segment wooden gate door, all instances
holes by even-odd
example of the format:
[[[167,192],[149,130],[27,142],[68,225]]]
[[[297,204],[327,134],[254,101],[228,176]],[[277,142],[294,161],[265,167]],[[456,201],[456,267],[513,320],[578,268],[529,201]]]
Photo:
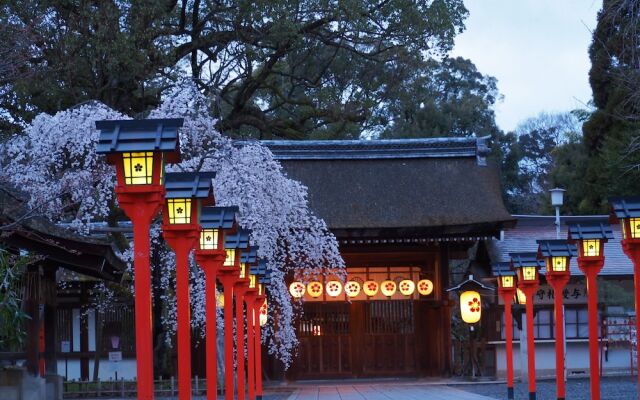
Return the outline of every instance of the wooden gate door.
[[[364,304],[364,329],[363,340],[358,341],[362,364],[362,376],[388,376],[417,375],[416,354],[416,345],[414,313],[414,301],[408,300],[406,301],[372,301]]]

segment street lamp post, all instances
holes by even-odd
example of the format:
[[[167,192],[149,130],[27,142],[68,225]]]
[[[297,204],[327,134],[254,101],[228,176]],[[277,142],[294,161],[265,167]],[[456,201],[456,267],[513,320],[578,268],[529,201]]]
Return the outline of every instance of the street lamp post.
[[[622,232],[623,236],[621,242],[623,250],[634,266],[634,293],[636,316],[636,337],[640,331],[640,197],[635,196],[633,197],[619,197],[609,199],[611,204],[612,211],[611,220],[622,224]],[[639,396],[640,398],[640,373],[637,374]],[[636,353],[638,358],[637,364],[640,368],[640,350]]]
[[[205,274],[205,293],[206,345],[207,400],[217,400],[217,360],[216,285],[216,277],[224,262],[226,255],[224,248],[224,231],[234,231],[236,224],[236,215],[239,207],[203,207],[200,219],[201,228],[199,245],[195,253],[197,263],[201,266]]]
[[[224,350],[225,372],[225,400],[234,400],[234,357],[233,334],[233,310],[234,286],[239,279],[240,269],[240,261],[241,251],[248,249],[249,245],[249,238],[250,230],[238,229],[237,233],[225,236],[225,245],[226,257],[218,277],[223,286],[224,300]],[[236,294],[236,301],[242,301],[240,297],[239,299]]]
[[[133,226],[135,313],[137,388],[138,399],[151,400],[154,396],[153,371],[153,350],[151,304],[151,283],[149,257],[150,249],[149,233],[151,221],[160,212],[164,200],[165,190],[163,186],[164,163],[174,163],[180,161],[178,130],[183,124],[183,119],[150,119],[148,120],[108,120],[96,122],[96,128],[100,130],[96,154],[107,154],[107,161],[116,167],[117,184],[115,189],[119,206],[131,220]]]
[[[505,343],[506,357],[507,379],[507,395],[509,400],[514,400],[514,382],[513,359],[513,326],[511,304],[516,293],[515,278],[515,272],[510,269],[510,263],[502,262],[493,265],[493,275],[497,278],[498,288],[498,292],[504,303],[505,312],[504,316],[505,324]]]
[[[577,244],[578,252],[577,262],[580,269],[585,275],[587,279],[588,313],[589,341],[590,375],[591,400],[600,400],[600,380],[599,371],[598,332],[597,277],[604,264],[604,243],[609,239],[613,238],[612,229],[608,223],[578,223],[569,225],[569,241]]]
[[[523,253],[510,253],[512,267],[516,270],[518,278],[518,288],[526,295],[526,325],[527,347],[527,365],[528,377],[529,399],[536,400],[536,381],[535,358],[535,346],[533,326],[533,313],[534,315],[533,305],[534,295],[539,285],[538,269],[543,265],[542,261],[537,259],[537,253],[533,252],[527,252]]]
[[[546,279],[554,290],[555,335],[556,365],[556,374],[557,400],[565,400],[565,382],[564,325],[563,300],[562,293],[570,277],[570,258],[577,256],[577,250],[575,245],[570,243],[565,240],[537,240],[539,247],[538,256],[544,258],[546,269]]]
[[[213,205],[212,180],[216,175],[211,172],[191,173],[186,171],[177,173],[167,173],[165,178],[166,198],[163,216],[163,235],[167,243],[175,251],[176,271],[177,329],[178,383],[178,394],[180,400],[189,400],[191,396],[191,338],[189,278],[189,254],[194,247],[200,235],[199,217],[202,205]]]
[[[560,239],[560,208],[563,204],[563,198],[565,189],[558,188],[550,189],[551,197],[551,203],[554,208],[555,206],[555,212],[556,220],[555,218],[556,232],[556,239]]]

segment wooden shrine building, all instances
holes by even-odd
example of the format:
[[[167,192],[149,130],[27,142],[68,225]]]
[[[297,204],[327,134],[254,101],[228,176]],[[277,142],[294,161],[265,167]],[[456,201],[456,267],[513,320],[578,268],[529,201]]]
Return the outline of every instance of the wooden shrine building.
[[[321,276],[300,291],[301,299],[291,301],[303,301],[304,314],[297,323],[300,345],[293,364],[286,374],[289,379],[395,376],[443,376],[449,374],[451,365],[451,319],[453,304],[444,290],[450,285],[450,258],[467,258],[467,250],[479,241],[499,236],[502,229],[514,221],[505,208],[501,195],[498,167],[487,160],[489,150],[485,138],[439,138],[435,139],[349,141],[264,141],[281,163],[288,176],[307,185],[311,209],[325,221],[338,240],[347,268],[346,282],[357,282],[353,288],[331,286],[332,276]],[[427,278],[433,286],[429,294],[423,295],[412,289],[409,280],[415,285]],[[290,284],[300,278],[292,275]],[[272,375],[278,376],[272,365]]]

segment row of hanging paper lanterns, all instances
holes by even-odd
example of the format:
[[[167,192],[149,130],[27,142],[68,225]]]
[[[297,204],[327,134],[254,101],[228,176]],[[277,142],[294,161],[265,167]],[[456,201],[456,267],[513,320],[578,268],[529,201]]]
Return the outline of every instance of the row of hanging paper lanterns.
[[[372,280],[368,280],[363,283],[353,280],[349,280],[343,285],[341,281],[335,280],[328,281],[324,284],[318,281],[314,281],[307,284],[297,281],[291,283],[288,290],[293,298],[300,298],[307,294],[313,298],[318,298],[325,292],[330,297],[339,297],[343,292],[350,298],[357,297],[361,291],[367,296],[371,297],[376,295],[379,292],[388,297],[392,296],[398,291],[403,295],[408,296],[412,295],[416,291],[423,296],[427,296],[431,294],[434,288],[433,282],[428,279],[422,279],[416,283],[412,280],[406,279],[397,283],[392,280],[386,280],[380,283]]]

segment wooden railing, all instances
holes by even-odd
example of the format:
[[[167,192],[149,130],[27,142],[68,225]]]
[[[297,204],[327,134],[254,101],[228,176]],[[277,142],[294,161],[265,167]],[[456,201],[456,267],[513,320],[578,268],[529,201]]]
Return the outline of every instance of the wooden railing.
[[[123,398],[129,397],[135,398],[137,394],[137,382],[134,380],[122,380],[94,381],[78,381],[72,380],[63,382],[65,399],[86,398],[90,397],[95,398],[103,397],[108,398],[118,397]],[[176,396],[178,392],[176,379],[172,377],[170,379],[154,381],[155,395],[159,397],[162,396]],[[192,381],[192,395],[197,396],[206,395],[206,379],[195,377]],[[223,389],[220,384],[218,387],[218,395],[223,394]]]

